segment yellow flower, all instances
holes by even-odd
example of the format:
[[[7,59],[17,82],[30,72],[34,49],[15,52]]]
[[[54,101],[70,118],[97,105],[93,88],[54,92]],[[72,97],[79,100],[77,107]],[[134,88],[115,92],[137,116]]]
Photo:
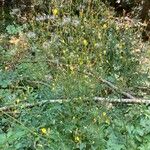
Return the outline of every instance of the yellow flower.
[[[88,44],[87,40],[84,39],[83,42],[83,43],[86,47]]]
[[[54,8],[56,9],[52,9],[52,12],[54,16],[58,15],[58,9]]]
[[[122,49],[124,47],[122,46],[124,45],[120,44],[115,45],[118,47],[116,48]]]
[[[107,118],[105,121],[106,123],[110,125],[110,120]]]
[[[10,68],[7,66],[5,66],[5,70],[8,70]]]
[[[75,142],[79,142],[80,140],[79,136],[75,136]]]
[[[101,114],[105,117],[106,116],[106,112],[104,112]]]
[[[27,97],[24,97],[24,100],[27,100]]]
[[[96,123],[96,119],[94,117],[93,122]]]
[[[48,133],[47,132],[46,128],[41,128],[41,132],[44,134]]]
[[[18,113],[18,110],[15,110],[13,111],[15,115],[16,114]]]
[[[72,72],[74,69],[74,68],[71,64],[70,69]]]
[[[107,24],[104,24],[103,27],[103,29],[106,29],[107,28]]]
[[[129,25],[127,24],[125,24],[125,29],[128,30],[129,29]]]
[[[17,105],[20,101],[20,99],[17,99],[16,102]]]

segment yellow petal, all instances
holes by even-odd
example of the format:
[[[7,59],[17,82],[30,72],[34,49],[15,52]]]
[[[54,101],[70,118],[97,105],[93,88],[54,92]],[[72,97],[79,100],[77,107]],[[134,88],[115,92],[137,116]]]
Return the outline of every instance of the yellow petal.
[[[87,40],[84,39],[83,42],[83,43],[86,47],[88,44]]]
[[[81,139],[77,136],[75,136],[75,142],[79,142],[80,140]]]
[[[52,10],[52,12],[54,16],[58,15],[58,8],[57,10],[56,8]]]
[[[105,122],[110,125],[110,120],[108,119],[106,119]]]
[[[16,101],[17,105],[20,101],[20,99],[17,99]]]
[[[105,23],[103,26],[103,29],[106,29],[107,27],[107,25]]]
[[[43,134],[46,134],[47,132],[46,128],[42,128],[41,131]]]
[[[106,116],[106,112],[103,112],[102,115],[105,116]]]

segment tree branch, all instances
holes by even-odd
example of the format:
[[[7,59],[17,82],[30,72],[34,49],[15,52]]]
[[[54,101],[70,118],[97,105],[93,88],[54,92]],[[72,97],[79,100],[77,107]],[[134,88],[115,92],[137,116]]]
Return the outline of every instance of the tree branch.
[[[20,104],[16,105],[5,106],[0,108],[0,110],[1,112],[9,110],[12,110],[18,108],[22,108],[20,109],[26,108],[30,108],[35,106],[39,106],[43,105],[47,103],[47,104],[52,103],[58,103],[69,102],[69,100],[65,99],[53,99],[55,100],[52,99],[50,100],[43,100],[38,102],[32,103],[25,103],[21,105]]]
[[[140,99],[135,98],[133,99],[124,99],[120,98],[122,99],[112,98],[108,98],[98,97],[94,97],[94,100],[97,101],[105,101],[111,103],[125,103],[140,104],[150,104],[150,100]]]
[[[90,72],[91,73],[86,73],[86,74],[91,76],[94,77],[101,82],[105,83],[107,85],[111,88],[118,92],[119,93],[127,97],[127,98],[134,99],[138,99],[136,98],[130,94],[121,90],[116,86],[114,85],[110,82],[100,77],[96,77],[95,75]]]
[[[27,103],[20,105],[15,105],[5,106],[0,108],[0,112],[6,111],[9,110],[13,110],[17,108],[22,108],[20,109],[27,108],[31,108],[36,106],[40,106],[45,104],[56,103],[60,103],[69,102],[72,100],[70,99],[54,99],[52,100],[45,100],[33,103]],[[111,103],[124,103],[129,104],[127,103],[136,104],[148,104],[148,105],[150,104],[150,100],[140,99],[123,99],[111,98],[95,97],[92,99],[95,101],[97,101]]]

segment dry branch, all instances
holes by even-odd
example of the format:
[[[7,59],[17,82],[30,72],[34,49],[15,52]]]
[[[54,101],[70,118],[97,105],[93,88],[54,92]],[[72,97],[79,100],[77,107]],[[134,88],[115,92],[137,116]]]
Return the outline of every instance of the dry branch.
[[[13,105],[1,107],[0,110],[1,112],[9,110],[13,110],[17,108],[31,108],[35,106],[41,106],[45,104],[54,103],[59,103],[68,102],[72,100],[70,99],[55,99],[53,100],[45,100],[34,103],[26,103],[21,105],[17,104],[19,105]],[[140,99],[123,99],[111,98],[95,97],[93,99],[94,101],[98,101],[110,103],[124,103],[139,104],[148,104],[148,105],[150,104],[150,100]]]
[[[136,98],[130,94],[121,90],[116,86],[114,85],[110,82],[100,77],[96,77],[94,74],[90,73],[86,73],[86,74],[91,76],[94,77],[101,82],[106,84],[107,85],[111,88],[118,92],[119,93],[125,96],[130,99],[138,99]]]
[[[16,108],[23,108],[21,109],[26,108],[30,108],[36,106],[41,106],[47,103],[47,104],[50,103],[60,103],[67,102],[70,100],[64,99],[57,99],[53,100],[43,100],[38,102],[32,103],[25,103],[21,105],[20,104],[16,105],[5,106],[0,108],[0,110],[1,112],[9,110],[12,110]]]
[[[117,91],[119,91],[119,93],[120,93],[127,97],[131,99],[137,99],[135,97],[128,93],[123,91],[120,91],[119,88],[114,85],[110,82],[101,78],[99,78],[102,82],[106,84],[112,88]]]
[[[140,104],[150,104],[150,100],[140,99],[135,99],[137,98],[131,99],[124,99],[120,98],[122,99],[112,98],[107,98],[99,97],[95,97],[94,100],[97,101],[104,101],[112,103],[127,103]]]

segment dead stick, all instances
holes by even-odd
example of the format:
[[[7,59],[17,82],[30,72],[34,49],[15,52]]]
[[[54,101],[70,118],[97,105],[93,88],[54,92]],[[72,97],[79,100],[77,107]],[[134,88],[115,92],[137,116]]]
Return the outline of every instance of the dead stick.
[[[24,108],[30,108],[35,106],[39,106],[43,105],[47,103],[47,104],[52,103],[59,103],[68,102],[72,100],[70,99],[56,99],[52,100],[44,100],[39,102],[33,103],[30,104],[30,103],[23,104],[22,106],[16,105],[18,106],[14,105],[6,106],[0,108],[0,110],[1,112],[14,109],[16,108],[20,108],[19,107],[23,109]],[[150,100],[140,99],[124,99],[110,98],[96,97],[92,98],[96,101],[100,101],[112,103],[126,103],[141,104],[150,104]]]
[[[97,77],[91,73],[86,73],[86,74],[96,78],[100,81],[106,84],[113,89],[122,94],[128,98],[133,99],[138,99],[136,98],[130,94],[126,92],[122,91],[116,86],[114,85],[110,82],[100,77]]]
[[[112,98],[107,98],[99,97],[95,97],[94,100],[97,101],[104,101],[112,103],[127,103],[140,104],[150,104],[150,100],[140,99],[135,99],[137,98],[131,99],[124,99],[120,98],[122,99]]]
[[[0,110],[1,112],[14,109],[17,108],[23,108],[21,109],[26,108],[30,108],[36,106],[40,106],[47,103],[60,103],[67,102],[70,100],[64,99],[55,99],[53,100],[43,100],[39,102],[31,103],[27,103],[20,105],[22,106],[18,105],[13,105],[1,107]]]
[[[115,90],[118,91],[125,96],[126,96],[131,99],[137,99],[135,97],[128,93],[123,91],[120,91],[119,88],[114,85],[110,82],[101,78],[99,79],[104,83],[105,83]]]

